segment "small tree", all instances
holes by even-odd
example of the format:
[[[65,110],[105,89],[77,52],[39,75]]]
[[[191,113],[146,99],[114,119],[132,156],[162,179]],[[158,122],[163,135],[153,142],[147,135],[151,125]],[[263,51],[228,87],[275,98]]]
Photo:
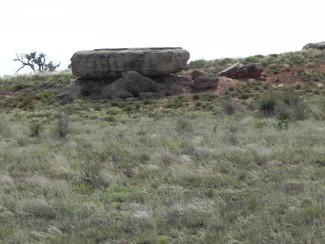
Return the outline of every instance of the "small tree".
[[[60,65],[60,62],[59,64],[55,64],[51,61],[47,62],[46,58],[46,54],[42,53],[32,52],[28,54],[21,54],[20,57],[17,53],[16,56],[18,58],[14,59],[14,61],[18,61],[23,65],[15,72],[18,72],[25,67],[30,67],[34,73],[37,71],[41,72],[48,71],[52,72],[56,70]]]

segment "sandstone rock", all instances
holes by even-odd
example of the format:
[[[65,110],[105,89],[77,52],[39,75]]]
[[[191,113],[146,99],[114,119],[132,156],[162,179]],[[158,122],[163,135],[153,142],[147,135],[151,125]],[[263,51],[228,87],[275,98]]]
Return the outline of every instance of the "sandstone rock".
[[[238,62],[237,62],[218,73],[218,76],[225,76],[229,78],[238,79],[248,79],[250,78],[258,80],[264,80],[263,76],[262,78],[263,67],[261,64],[257,63],[252,63],[246,64],[244,65]]]
[[[206,72],[204,72],[200,70],[194,69],[196,70],[193,70],[190,74],[192,80],[196,80],[196,79],[205,75],[206,75]]]
[[[238,61],[237,63],[233,64],[219,72],[217,75],[220,76],[224,76],[228,77],[232,75],[235,72],[240,69],[241,65]]]
[[[78,78],[69,86],[65,87],[62,91],[59,96],[60,97],[65,101],[68,102],[78,98],[86,97],[90,97],[91,98],[96,99],[100,98],[101,90],[108,84],[113,82],[115,80],[100,79]]]
[[[71,66],[73,74],[78,77],[90,77],[94,78],[105,77],[121,77],[122,72],[131,71],[135,71],[144,76],[151,76],[164,75],[180,71],[186,67],[186,64],[190,56],[189,52],[181,48],[124,48],[122,49],[96,49],[92,51],[79,51],[74,54],[71,59]]]
[[[184,93],[190,92],[191,88],[191,86],[193,83],[192,79],[183,76],[179,76],[171,74],[171,75],[160,76],[150,77],[155,81],[156,81],[159,86],[159,93],[162,95],[176,95]]]
[[[209,75],[205,75],[201,76],[194,80],[194,82],[192,86],[192,90],[197,91],[201,90],[212,89],[214,90],[218,88],[219,79],[216,75],[210,74]]]
[[[314,49],[325,50],[325,41],[317,43],[309,43],[304,46],[303,49]]]
[[[102,98],[106,98],[110,99],[115,98],[120,98],[125,99],[131,97],[139,97],[139,93],[150,92],[158,92],[158,86],[156,82],[147,77],[142,76],[138,72],[134,71],[129,71],[123,73],[121,78],[106,86],[101,90],[100,97]]]

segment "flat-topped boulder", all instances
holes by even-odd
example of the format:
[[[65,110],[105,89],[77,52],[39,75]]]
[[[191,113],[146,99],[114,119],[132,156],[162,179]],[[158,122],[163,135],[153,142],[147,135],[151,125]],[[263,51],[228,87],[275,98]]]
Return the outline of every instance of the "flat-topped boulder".
[[[74,54],[71,59],[71,64],[72,72],[75,76],[85,78],[106,78],[121,77],[122,73],[128,71],[135,71],[144,76],[153,76],[166,75],[178,72],[185,68],[190,56],[189,52],[179,47],[166,47],[164,48],[132,48],[110,49],[98,49],[87,51],[79,51]]]

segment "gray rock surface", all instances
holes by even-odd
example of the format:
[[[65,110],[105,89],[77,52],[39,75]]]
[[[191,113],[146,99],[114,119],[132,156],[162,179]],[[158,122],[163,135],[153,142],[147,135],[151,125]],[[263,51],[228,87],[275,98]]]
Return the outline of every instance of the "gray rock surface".
[[[209,89],[213,89],[214,90],[218,88],[219,79],[220,78],[215,75],[211,74],[207,74],[199,77],[195,79],[193,84],[192,86],[192,90],[197,91]]]
[[[224,76],[229,78],[240,79],[248,79],[252,78],[258,80],[264,80],[264,77],[262,77],[263,68],[262,64],[258,63],[257,63],[242,64],[238,62],[228,67],[217,74],[219,76]]]
[[[185,68],[188,60],[190,56],[189,52],[181,48],[134,48],[112,49],[97,49],[90,51],[79,51],[74,54],[71,59],[71,64],[72,72],[76,77],[93,78],[114,77],[119,78],[123,72],[130,71],[135,71],[144,76],[149,76],[166,75],[172,73],[178,72]]]
[[[315,43],[309,43],[304,46],[303,49],[314,49],[325,50],[325,41],[321,42]]]
[[[157,93],[159,89],[157,83],[147,77],[142,76],[138,72],[134,71],[129,71],[123,73],[121,78],[106,86],[101,90],[100,97],[110,99],[116,98],[120,98],[125,99],[131,97],[139,97],[140,93],[147,92],[152,92]]]

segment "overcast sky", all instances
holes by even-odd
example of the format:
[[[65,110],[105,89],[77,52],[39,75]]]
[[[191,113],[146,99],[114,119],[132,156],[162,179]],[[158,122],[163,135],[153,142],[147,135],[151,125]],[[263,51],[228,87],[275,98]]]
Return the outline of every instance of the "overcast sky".
[[[13,74],[21,65],[17,62],[13,62],[16,53],[29,53],[33,51],[45,52],[49,59],[55,62],[61,62],[61,69],[65,69],[70,62],[70,58],[75,51],[102,48],[179,46],[189,50],[192,60],[204,58],[208,60],[226,57],[243,57],[258,54],[264,55],[299,50],[307,43],[325,41],[324,25],[325,21],[325,0],[207,0],[75,0],[57,0],[53,1],[41,0],[0,0],[0,75]]]

